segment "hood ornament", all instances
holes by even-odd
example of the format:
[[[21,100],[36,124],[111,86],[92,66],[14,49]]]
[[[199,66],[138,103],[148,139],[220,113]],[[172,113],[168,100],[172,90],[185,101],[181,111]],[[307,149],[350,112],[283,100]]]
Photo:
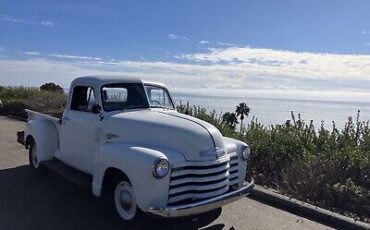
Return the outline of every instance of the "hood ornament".
[[[208,157],[213,156],[217,159],[221,158],[224,154],[225,156],[225,150],[221,148],[216,147],[216,148],[208,150],[202,151],[198,154],[202,157]]]

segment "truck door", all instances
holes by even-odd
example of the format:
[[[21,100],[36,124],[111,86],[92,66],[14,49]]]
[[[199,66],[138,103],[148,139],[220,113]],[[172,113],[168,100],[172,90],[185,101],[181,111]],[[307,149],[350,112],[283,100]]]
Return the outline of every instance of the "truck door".
[[[87,173],[91,174],[92,172],[95,156],[95,137],[97,130],[97,125],[99,121],[99,116],[91,111],[92,107],[96,102],[95,94],[93,88],[88,86],[74,86],[73,89],[72,96],[68,109],[67,107],[62,118],[62,122],[60,135],[60,145],[61,161],[68,165]]]

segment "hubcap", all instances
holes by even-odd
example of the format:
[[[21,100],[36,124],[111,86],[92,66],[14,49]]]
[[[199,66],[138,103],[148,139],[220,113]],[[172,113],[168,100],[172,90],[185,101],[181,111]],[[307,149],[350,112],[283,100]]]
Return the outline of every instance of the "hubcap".
[[[32,163],[35,168],[38,168],[39,164],[37,157],[37,150],[36,145],[33,145],[32,150]]]
[[[127,211],[132,207],[132,199],[131,195],[127,191],[123,191],[122,193],[121,191],[120,198],[120,203],[123,209]]]
[[[136,214],[136,212],[137,206],[132,187],[128,182],[124,181],[118,183],[115,189],[114,199],[117,212],[124,220],[130,220],[134,218]]]

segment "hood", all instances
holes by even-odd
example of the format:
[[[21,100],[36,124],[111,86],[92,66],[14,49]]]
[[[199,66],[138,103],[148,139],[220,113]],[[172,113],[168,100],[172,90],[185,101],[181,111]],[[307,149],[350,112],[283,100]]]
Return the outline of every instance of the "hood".
[[[145,110],[127,111],[113,115],[107,119],[105,127],[105,133],[109,133],[118,135],[120,141],[144,144],[167,148],[176,151],[183,155],[186,160],[191,161],[205,161],[214,160],[224,154],[224,147],[223,138],[220,132],[212,125],[199,119],[170,110],[152,109]]]

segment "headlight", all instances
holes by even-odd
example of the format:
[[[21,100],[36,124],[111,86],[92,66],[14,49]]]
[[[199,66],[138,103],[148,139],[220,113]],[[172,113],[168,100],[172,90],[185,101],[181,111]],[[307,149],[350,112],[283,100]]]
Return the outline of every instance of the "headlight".
[[[154,164],[153,171],[153,175],[157,178],[159,179],[165,177],[168,173],[170,169],[170,165],[168,161],[166,159],[162,158],[159,158]]]
[[[248,160],[248,159],[250,155],[250,150],[249,146],[244,146],[242,149],[242,157],[244,160]]]

